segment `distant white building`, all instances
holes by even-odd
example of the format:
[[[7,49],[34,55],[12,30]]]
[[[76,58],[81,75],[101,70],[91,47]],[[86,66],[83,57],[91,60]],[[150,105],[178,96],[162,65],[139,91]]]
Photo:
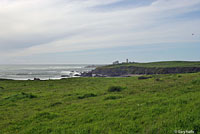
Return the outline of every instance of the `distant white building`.
[[[115,61],[114,60],[113,65],[119,64],[119,61]]]

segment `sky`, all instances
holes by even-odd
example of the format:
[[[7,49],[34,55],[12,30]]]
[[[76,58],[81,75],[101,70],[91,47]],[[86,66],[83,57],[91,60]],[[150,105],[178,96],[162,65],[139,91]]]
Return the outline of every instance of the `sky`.
[[[142,62],[177,60],[181,60],[200,61],[200,0],[0,0],[0,64],[106,64],[111,63],[116,60],[125,61],[128,57],[129,61]]]

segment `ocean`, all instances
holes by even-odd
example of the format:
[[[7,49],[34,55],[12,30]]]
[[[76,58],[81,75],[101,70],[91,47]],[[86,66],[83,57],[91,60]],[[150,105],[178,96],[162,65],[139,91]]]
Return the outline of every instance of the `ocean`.
[[[23,80],[33,80],[34,78],[38,78],[42,80],[55,79],[67,78],[74,77],[79,77],[78,74],[79,76],[81,72],[87,72],[92,70],[95,69],[95,65],[77,64],[49,64],[43,65],[39,64],[37,64],[32,65],[0,65],[0,78],[3,79]]]

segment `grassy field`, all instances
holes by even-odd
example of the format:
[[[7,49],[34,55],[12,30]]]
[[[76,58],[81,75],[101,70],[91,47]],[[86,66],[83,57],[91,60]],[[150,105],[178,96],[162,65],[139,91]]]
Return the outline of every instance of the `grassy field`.
[[[194,73],[192,74],[182,74],[152,75],[152,78],[146,79],[138,79],[138,77],[114,78],[74,78],[59,80],[37,81],[23,81],[1,80],[0,83],[0,134],[175,134],[174,130],[185,131],[190,131],[191,130],[198,134],[200,134],[200,73]],[[109,88],[116,85],[117,87]]]
[[[104,67],[110,68],[114,67],[127,66],[143,67],[164,67],[162,68],[169,67],[200,67],[200,61],[192,61],[194,62],[190,61],[160,61],[162,62],[157,62],[141,63],[127,63],[115,65],[111,65],[105,66]]]

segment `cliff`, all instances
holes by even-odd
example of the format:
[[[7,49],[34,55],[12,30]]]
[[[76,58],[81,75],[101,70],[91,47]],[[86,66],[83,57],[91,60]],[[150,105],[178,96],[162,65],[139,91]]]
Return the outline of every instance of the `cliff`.
[[[195,64],[196,65],[192,66],[192,62],[181,62],[182,63],[180,64],[176,64],[180,62],[159,62],[159,64],[158,66],[158,62],[153,63],[141,63],[127,64],[111,65],[100,67],[98,67],[90,72],[86,73],[83,73],[82,76],[112,76],[110,77],[117,76],[133,75],[150,74],[165,74],[184,73],[191,73],[200,72],[200,69],[199,62],[195,62]],[[172,64],[174,63],[174,65]],[[167,64],[168,63],[170,64]]]

